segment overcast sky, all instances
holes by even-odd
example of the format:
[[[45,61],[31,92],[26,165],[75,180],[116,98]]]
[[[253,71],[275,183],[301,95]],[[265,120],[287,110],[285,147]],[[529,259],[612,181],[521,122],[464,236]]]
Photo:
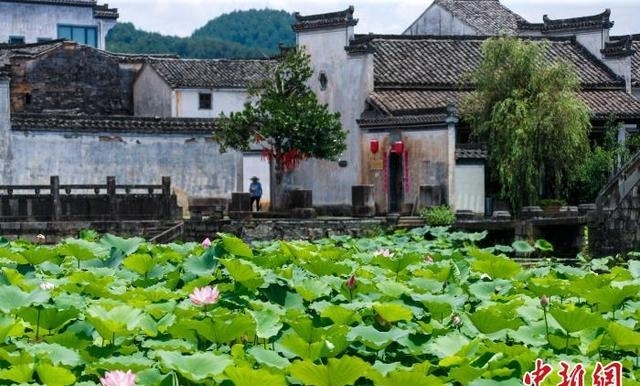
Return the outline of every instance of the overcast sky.
[[[350,4],[355,6],[355,18],[360,20],[355,29],[356,33],[400,34],[430,5],[432,1],[406,0],[399,1],[383,0],[327,0],[319,1],[269,0],[100,0],[99,3],[107,2],[110,7],[118,8],[121,22],[131,22],[139,29],[151,32],[157,32],[167,35],[187,36],[210,20],[221,14],[238,10],[261,9],[267,8],[292,12],[299,12],[304,15],[345,10]],[[531,22],[541,22],[545,13],[552,19],[592,15],[599,13],[608,8],[612,10],[611,19],[615,24],[611,31],[612,35],[621,35],[640,33],[640,0],[619,0],[601,1],[579,0],[501,0],[502,4]]]

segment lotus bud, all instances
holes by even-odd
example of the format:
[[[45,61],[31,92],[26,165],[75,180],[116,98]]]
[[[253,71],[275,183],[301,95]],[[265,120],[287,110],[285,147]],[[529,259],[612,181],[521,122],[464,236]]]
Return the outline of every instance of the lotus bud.
[[[549,298],[545,295],[543,294],[540,298],[540,305],[544,308],[546,308],[549,304]]]
[[[432,264],[434,261],[431,255],[427,255],[425,258],[425,262],[428,264]]]
[[[346,287],[350,290],[354,290],[357,285],[357,281],[355,275],[350,275],[352,276],[348,278],[346,282]]]
[[[42,244],[45,243],[46,239],[46,236],[42,234],[38,234],[37,236],[36,234],[36,241],[38,244]]]
[[[203,248],[209,248],[211,245],[212,244],[210,239],[209,238],[205,238],[202,242],[201,244]]]
[[[451,324],[456,328],[462,325],[462,320],[458,314],[453,314],[451,318]]]

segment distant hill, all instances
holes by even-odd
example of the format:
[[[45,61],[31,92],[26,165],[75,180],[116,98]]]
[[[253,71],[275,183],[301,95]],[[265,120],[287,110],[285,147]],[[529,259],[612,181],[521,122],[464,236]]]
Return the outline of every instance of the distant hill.
[[[294,21],[294,16],[286,12],[266,9],[262,10],[253,9],[246,11],[237,11],[219,16],[209,21],[202,27],[194,31],[190,37],[183,38],[152,33],[136,29],[132,23],[118,23],[108,34],[106,40],[107,51],[125,53],[176,54],[183,58],[261,58],[274,56],[279,52],[278,47],[279,43],[291,46],[295,41],[295,35],[290,27]]]

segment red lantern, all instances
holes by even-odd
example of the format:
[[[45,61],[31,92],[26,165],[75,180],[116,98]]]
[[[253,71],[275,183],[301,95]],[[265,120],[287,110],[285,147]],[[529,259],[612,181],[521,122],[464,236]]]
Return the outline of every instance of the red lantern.
[[[376,154],[379,150],[379,143],[377,139],[371,139],[370,142],[370,151],[374,154]]]
[[[403,141],[396,141],[392,144],[391,151],[391,152],[399,154],[402,154],[404,150],[404,146]]]

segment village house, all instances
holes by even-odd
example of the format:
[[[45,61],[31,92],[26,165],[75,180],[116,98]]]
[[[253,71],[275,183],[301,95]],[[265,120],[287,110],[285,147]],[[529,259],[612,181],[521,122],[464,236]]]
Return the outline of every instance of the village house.
[[[100,49],[105,49],[105,38],[110,29],[116,25],[118,17],[117,9],[110,8],[106,5],[100,5],[94,0],[0,0],[0,13],[2,21],[0,25],[0,43],[19,44],[42,42],[57,39],[66,39]]]
[[[595,133],[612,113],[624,125],[619,137],[637,130],[640,119],[640,102],[631,95],[639,89],[637,38],[609,37],[609,13],[573,19],[553,20],[544,17],[541,24],[528,23],[495,0],[438,0],[402,35],[354,35],[354,9],[315,15],[296,15],[296,43],[307,48],[314,71],[310,84],[320,101],[339,113],[349,143],[339,162],[308,159],[286,177],[288,185],[313,191],[313,205],[326,213],[350,213],[352,186],[372,186],[377,213],[407,212],[425,204],[447,203],[455,209],[481,214],[489,209],[494,192],[486,183],[485,148],[469,141],[469,128],[458,116],[457,106],[471,88],[460,88],[461,79],[480,62],[482,41],[506,31],[537,40],[548,39],[551,58],[568,60],[577,70],[581,84],[580,96],[590,109]],[[189,196],[230,198],[232,192],[246,191],[249,177],[258,175],[268,189],[268,165],[256,152],[220,154],[212,136],[217,115],[239,110],[247,99],[246,87],[266,74],[263,60],[184,60],[176,58],[113,54],[73,42],[58,40],[48,42],[0,47],[0,63],[6,65],[0,75],[0,156],[4,161],[0,176],[3,184],[31,184],[49,180],[49,175],[59,175],[63,183],[96,183],[111,174],[124,183],[148,183],[168,174],[175,189]],[[498,17],[474,18],[489,9]],[[454,6],[468,6],[465,12],[452,11]],[[437,31],[427,30],[435,22],[439,26]]]

